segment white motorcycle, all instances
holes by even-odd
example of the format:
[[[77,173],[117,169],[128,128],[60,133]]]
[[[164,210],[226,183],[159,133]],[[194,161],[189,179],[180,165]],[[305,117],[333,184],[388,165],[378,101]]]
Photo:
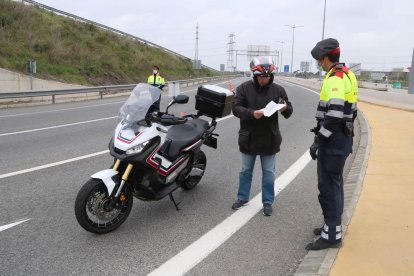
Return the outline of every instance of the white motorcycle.
[[[229,113],[233,97],[229,94],[224,95],[225,103],[215,103],[214,97],[221,94],[223,89],[215,86],[199,87],[199,92],[196,98],[196,108],[199,113],[182,117],[178,117],[168,113],[169,107],[174,104],[183,104],[188,102],[189,97],[185,95],[177,95],[168,105],[165,112],[151,112],[151,106],[160,96],[161,90],[148,84],[138,84],[133,90],[130,96],[120,109],[120,121],[117,126],[114,135],[109,144],[110,154],[116,159],[111,169],[103,170],[92,175],[90,180],[86,182],[78,193],[75,204],[75,212],[76,218],[80,225],[88,231],[100,234],[109,232],[117,228],[127,219],[133,204],[133,197],[146,201],[160,200],[168,195],[178,211],[178,205],[174,199],[172,193],[179,188],[191,190],[199,183],[205,171],[207,162],[205,153],[200,149],[203,144],[217,149],[217,134],[213,133],[216,127],[215,117],[220,117]],[[210,121],[200,119],[201,114],[211,117]],[[214,95],[212,101],[209,95]]]

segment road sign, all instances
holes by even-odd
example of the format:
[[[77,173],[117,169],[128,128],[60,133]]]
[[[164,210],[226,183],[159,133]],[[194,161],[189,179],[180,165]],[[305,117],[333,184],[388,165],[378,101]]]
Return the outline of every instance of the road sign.
[[[289,65],[284,65],[284,71],[282,72],[287,72],[285,73],[289,72]]]
[[[258,56],[266,56],[270,55],[270,46],[268,45],[248,45],[247,54],[247,59],[250,60],[255,57]]]

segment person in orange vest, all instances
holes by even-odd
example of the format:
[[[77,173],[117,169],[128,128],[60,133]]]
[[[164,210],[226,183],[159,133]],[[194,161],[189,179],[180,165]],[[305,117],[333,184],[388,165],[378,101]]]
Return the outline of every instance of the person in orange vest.
[[[155,65],[154,64],[153,70],[153,74],[151,74],[148,78],[148,79],[147,83],[157,87],[162,90],[165,85],[165,80],[159,73],[159,67]],[[160,106],[161,94],[159,98],[153,105],[154,111],[160,111]]]

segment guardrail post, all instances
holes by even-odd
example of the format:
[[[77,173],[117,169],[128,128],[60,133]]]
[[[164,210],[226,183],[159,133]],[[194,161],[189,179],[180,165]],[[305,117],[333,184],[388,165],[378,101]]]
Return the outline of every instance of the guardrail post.
[[[168,83],[168,94],[171,98],[172,97],[175,95],[174,91],[175,85],[175,81],[171,81],[169,82]]]
[[[100,97],[100,99],[103,99],[103,91],[99,91]]]
[[[52,103],[55,104],[55,94],[53,94],[52,97]]]
[[[174,96],[176,96],[180,94],[181,94],[180,89],[180,83],[178,82],[176,83],[174,83]]]

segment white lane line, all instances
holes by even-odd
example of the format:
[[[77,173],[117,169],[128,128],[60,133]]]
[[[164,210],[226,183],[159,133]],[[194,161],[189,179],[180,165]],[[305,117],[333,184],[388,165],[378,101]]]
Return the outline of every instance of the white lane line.
[[[35,171],[52,167],[68,163],[73,162],[92,157],[100,155],[109,153],[109,149],[104,151],[96,152],[94,153],[78,157],[65,160],[57,162],[39,166],[23,170],[13,172],[0,175],[0,179],[18,175]]]
[[[301,88],[302,89],[307,90],[318,95],[319,95],[319,92],[313,90],[297,84],[292,83],[287,81],[281,80],[283,82],[288,85],[296,86]]]
[[[117,101],[119,102],[114,102],[101,104],[84,106],[78,107],[69,108],[50,110],[42,111],[27,113],[23,113],[7,115],[1,115],[0,118],[10,117],[14,117],[28,115],[32,115],[46,113],[56,112],[72,110],[80,109],[97,107],[115,104],[123,103],[126,101]]]
[[[13,227],[17,225],[27,221],[31,219],[22,219],[24,220],[17,221],[13,223],[7,225],[1,226],[0,227],[0,232],[1,232],[8,229]]]
[[[250,201],[248,205],[235,212],[222,222],[216,226],[193,243],[163,264],[158,268],[151,272],[148,276],[178,275],[182,275],[187,272],[200,262],[221,245],[235,233],[262,209],[261,192]],[[289,185],[294,178],[304,169],[311,159],[308,150],[302,156],[279,177],[276,179],[275,192],[277,196],[285,187]]]
[[[227,119],[234,117],[234,115],[229,115],[227,116],[216,120],[216,122],[217,122]]]
[[[59,125],[48,127],[41,128],[28,130],[13,132],[0,134],[0,138],[2,136],[7,136],[12,135],[39,131],[52,129],[70,126],[83,124],[100,121],[117,118],[119,116],[111,116],[113,117],[109,117],[91,120],[78,122],[74,123]]]

